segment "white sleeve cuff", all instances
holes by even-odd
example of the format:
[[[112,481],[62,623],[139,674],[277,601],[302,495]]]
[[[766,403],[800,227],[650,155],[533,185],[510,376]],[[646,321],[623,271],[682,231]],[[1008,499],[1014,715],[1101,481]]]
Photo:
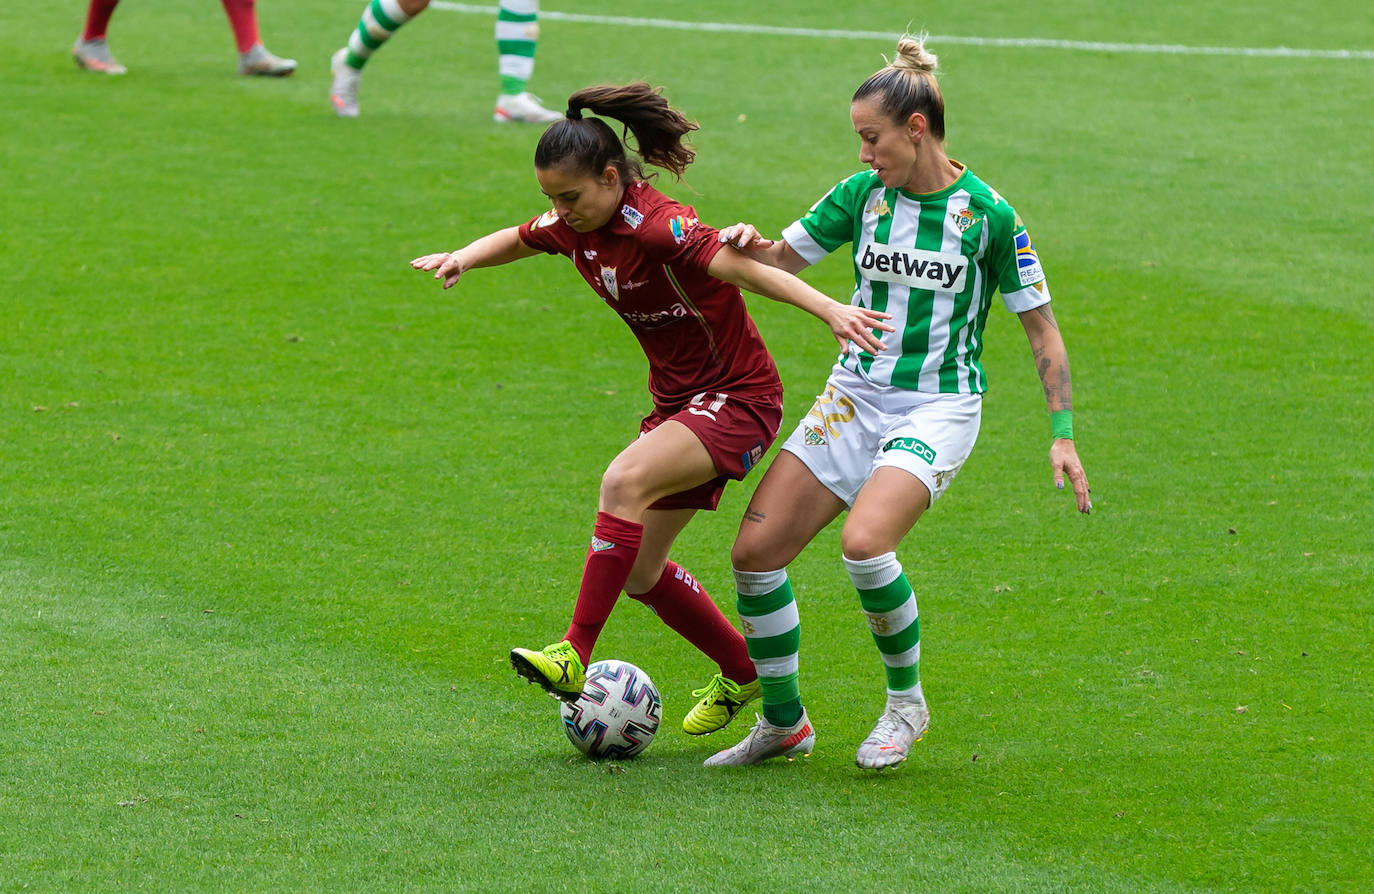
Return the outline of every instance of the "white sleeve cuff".
[[[808,265],[815,264],[830,254],[814,240],[798,220],[784,229],[781,238],[788,243],[794,251],[806,261]]]
[[[1010,293],[1002,293],[1003,300],[1008,311],[1015,313],[1021,313],[1041,306],[1050,303],[1051,297],[1047,282],[1042,280],[1040,284],[1041,289],[1032,286]]]

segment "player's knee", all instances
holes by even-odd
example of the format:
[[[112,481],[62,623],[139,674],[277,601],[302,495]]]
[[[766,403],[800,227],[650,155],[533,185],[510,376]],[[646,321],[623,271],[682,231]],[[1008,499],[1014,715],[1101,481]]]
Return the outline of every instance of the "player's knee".
[[[731,550],[730,556],[731,566],[737,570],[751,572],[771,570],[761,567],[759,551],[752,543],[741,539],[736,541]]]
[[[890,538],[871,528],[859,525],[846,524],[841,533],[841,549],[844,557],[854,560],[861,560],[873,558],[895,550],[896,544],[890,543]]]
[[[650,483],[635,464],[616,461],[611,464],[603,475],[600,488],[600,497],[602,508],[610,511],[625,510],[630,507],[642,507],[648,504],[647,494]]]
[[[785,568],[795,556],[787,549],[762,537],[741,535],[731,548],[731,565],[735,570],[747,572],[762,572]]]

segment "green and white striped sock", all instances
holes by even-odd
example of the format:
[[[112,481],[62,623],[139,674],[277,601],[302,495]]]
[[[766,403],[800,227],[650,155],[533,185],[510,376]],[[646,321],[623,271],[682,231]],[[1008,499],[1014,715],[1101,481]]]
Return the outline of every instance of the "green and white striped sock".
[[[405,23],[412,18],[401,9],[398,0],[372,0],[362,13],[358,26],[350,36],[347,49],[346,63],[354,69],[361,70],[373,53]]]
[[[525,91],[527,83],[532,76],[538,32],[537,16],[539,5],[538,0],[500,0],[495,32],[499,58],[498,66],[501,82],[500,93],[504,95],[516,95]]]
[[[915,596],[894,553],[890,553],[864,560],[843,559],[851,580],[858,590],[862,606],[875,642],[885,666],[888,696],[892,698],[924,702],[919,675],[920,644],[918,611]]]
[[[765,572],[734,571],[738,597],[737,606],[748,652],[758,674],[762,688],[763,716],[768,723],[778,727],[791,727],[803,716],[798,681],[798,657],[800,641],[799,614],[785,569]]]

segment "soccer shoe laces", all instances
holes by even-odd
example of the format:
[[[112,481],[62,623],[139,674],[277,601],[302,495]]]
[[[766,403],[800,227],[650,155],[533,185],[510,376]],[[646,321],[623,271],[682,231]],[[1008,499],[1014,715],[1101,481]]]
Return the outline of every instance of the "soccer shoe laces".
[[[924,735],[925,720],[919,715],[910,716],[922,708],[915,706],[897,707],[889,704],[866,740],[864,744],[886,744],[896,740],[903,727],[907,728],[914,741],[919,741]]]
[[[892,741],[902,725],[909,725],[905,719],[895,710],[887,710],[881,717],[866,741],[884,743]]]
[[[717,672],[704,688],[693,690],[692,697],[699,699],[708,699],[712,701],[719,700],[722,690],[725,695],[738,698],[741,686]]]

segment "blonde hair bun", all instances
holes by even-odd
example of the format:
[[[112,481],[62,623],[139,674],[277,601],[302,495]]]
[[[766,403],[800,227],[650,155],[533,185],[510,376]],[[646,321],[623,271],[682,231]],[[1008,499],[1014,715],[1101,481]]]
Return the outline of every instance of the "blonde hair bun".
[[[894,69],[916,73],[935,74],[938,66],[938,57],[926,49],[924,43],[929,35],[922,33],[918,35],[905,34],[898,40],[896,58],[889,62],[889,66]]]

